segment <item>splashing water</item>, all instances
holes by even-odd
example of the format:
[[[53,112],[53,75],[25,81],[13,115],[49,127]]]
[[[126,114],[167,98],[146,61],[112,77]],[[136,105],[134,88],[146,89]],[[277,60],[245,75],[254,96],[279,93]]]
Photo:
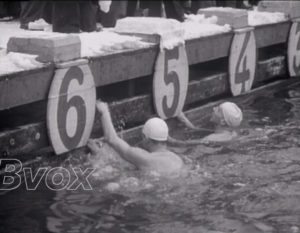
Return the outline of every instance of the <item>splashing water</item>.
[[[29,192],[20,188],[1,196],[0,232],[167,232],[207,232],[211,233],[224,232],[263,232],[298,233],[300,226],[300,151],[299,146],[300,84],[283,87],[278,90],[265,90],[255,95],[245,96],[236,100],[244,113],[243,132],[235,142],[204,146],[203,145],[183,148],[171,148],[176,152],[180,153],[186,165],[186,172],[175,178],[162,177],[154,172],[142,173],[123,160],[108,146],[104,144],[97,156],[83,154],[71,156],[61,164],[64,168],[77,167],[93,167],[95,170],[91,178],[92,190],[88,191],[79,190],[73,191],[69,190],[51,191],[44,186],[35,191]],[[171,132],[178,137],[184,133],[198,137],[187,130],[179,127]],[[206,127],[209,116],[196,123],[201,127]]]

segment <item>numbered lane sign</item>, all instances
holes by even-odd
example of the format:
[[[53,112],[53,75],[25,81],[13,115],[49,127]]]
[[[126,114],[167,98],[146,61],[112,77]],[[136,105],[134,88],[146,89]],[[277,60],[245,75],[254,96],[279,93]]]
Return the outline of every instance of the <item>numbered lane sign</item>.
[[[94,83],[94,79],[88,64],[68,67],[61,69],[57,69],[51,85],[48,102],[47,111],[47,126],[51,143],[56,154],[61,154],[82,146],[84,146],[89,138],[93,125],[95,113],[96,92]]]
[[[156,61],[154,77],[153,84],[153,89],[154,105],[158,116],[164,119],[176,116],[182,111],[185,101],[187,93],[189,71],[188,66],[188,62],[185,48],[184,44],[171,50],[164,49],[160,52]]]
[[[246,29],[236,30],[232,43],[230,52],[229,63],[229,70],[230,86],[233,97],[250,91],[254,80],[256,67],[256,43],[254,35],[253,28],[248,28]]]
[[[288,44],[288,67],[290,76],[293,77],[300,76],[300,19],[296,20],[295,20],[292,25],[290,30]]]

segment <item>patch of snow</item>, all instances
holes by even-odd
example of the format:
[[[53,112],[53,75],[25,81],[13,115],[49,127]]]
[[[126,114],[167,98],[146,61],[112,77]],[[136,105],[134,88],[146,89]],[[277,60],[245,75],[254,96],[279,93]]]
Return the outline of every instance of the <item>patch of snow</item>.
[[[81,57],[87,57],[98,56],[105,53],[131,49],[143,48],[149,46],[149,43],[141,41],[141,38],[133,36],[121,35],[114,32],[108,31],[100,31],[102,32],[82,33],[78,34],[81,42]]]
[[[165,48],[171,49],[177,46],[185,43],[184,38],[184,29],[182,24],[178,21],[174,19],[170,19],[154,17],[129,17],[118,20],[115,28],[115,32],[126,33],[153,35],[160,35],[160,46],[161,50]]]
[[[248,24],[251,26],[255,26],[269,24],[273,24],[286,21],[288,20],[288,18],[284,13],[280,12],[261,12],[256,10],[258,9],[255,9],[251,11],[248,11]]]
[[[13,37],[45,37],[49,38],[51,37],[66,36],[66,34],[60,33],[54,33],[50,31],[33,31],[21,29],[19,26],[19,22],[15,21],[10,21],[12,22],[0,22],[0,29],[1,33],[0,38],[0,48],[7,48],[7,44],[10,38]]]
[[[5,50],[1,50],[0,53],[0,61],[1,59],[0,66],[0,76],[18,72],[26,70],[28,70],[40,68],[44,66],[44,64],[37,61],[36,62],[37,55],[33,55],[27,54],[10,52],[7,55]]]
[[[213,11],[217,12],[215,11],[224,12],[242,12],[246,10],[242,9],[241,9],[229,7],[210,7],[208,8],[202,8],[199,10],[204,11]]]
[[[44,19],[38,19],[38,20],[31,22],[29,22],[28,27],[31,30],[35,30],[48,31],[52,31],[52,25],[48,24]]]
[[[203,14],[193,15],[194,14],[190,14],[185,16],[186,18],[184,22],[182,24],[184,28],[185,32],[184,37],[185,40],[198,38],[205,37],[213,35],[225,33],[231,31],[231,29],[230,25],[226,24],[227,25],[221,26],[216,24],[218,20],[217,16],[214,16],[206,18]]]

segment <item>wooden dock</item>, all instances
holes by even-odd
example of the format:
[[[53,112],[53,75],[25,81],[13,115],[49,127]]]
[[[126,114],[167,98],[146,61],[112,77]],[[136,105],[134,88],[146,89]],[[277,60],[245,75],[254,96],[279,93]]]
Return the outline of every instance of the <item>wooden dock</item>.
[[[88,67],[94,79],[94,83],[98,98],[108,100],[115,125],[124,124],[127,129],[141,124],[148,118],[156,114],[153,102],[152,89],[152,83],[156,60],[159,53],[159,45],[156,44],[148,48],[124,51],[103,56],[88,58],[84,66]],[[7,116],[16,109],[28,106],[41,106],[41,117],[36,121],[15,126],[3,129],[0,133],[0,157],[6,157],[22,156],[47,148],[52,151],[52,144],[47,127],[47,106],[49,99],[49,92],[57,70],[62,69],[63,64],[56,64],[52,63],[42,68],[7,75],[0,77],[0,116]],[[228,68],[228,64],[230,57],[230,49],[236,32],[230,32],[222,34],[189,40],[185,45],[190,74],[184,109],[188,109],[198,103],[204,103],[218,97],[231,96]],[[257,53],[256,70],[252,88],[258,87],[279,77],[285,78],[289,76],[287,63],[288,59],[286,54],[292,21],[255,27],[253,31],[255,36]],[[101,136],[101,131],[99,119],[96,114],[93,122],[91,137]],[[122,97],[114,98],[114,92]],[[119,93],[120,88],[122,93]]]

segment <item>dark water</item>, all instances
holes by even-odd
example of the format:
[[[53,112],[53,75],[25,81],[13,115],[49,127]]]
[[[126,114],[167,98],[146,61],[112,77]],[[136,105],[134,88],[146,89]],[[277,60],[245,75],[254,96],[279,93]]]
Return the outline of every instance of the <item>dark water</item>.
[[[187,167],[187,173],[176,178],[163,178],[154,173],[142,174],[118,158],[106,145],[98,157],[92,158],[85,155],[73,155],[60,165],[70,170],[72,166],[83,168],[92,167],[96,169],[90,179],[93,190],[85,191],[81,189],[74,191],[63,190],[59,191],[52,191],[42,182],[37,191],[26,191],[22,187],[1,196],[0,232],[102,232],[125,232],[182,233],[186,232],[197,233],[206,232],[213,233],[222,232],[251,233],[262,232],[295,233],[300,232],[300,123],[300,83],[264,90],[255,95],[248,95],[234,100],[242,107],[245,119],[241,129],[241,137],[232,143],[172,149],[182,154]],[[191,132],[178,126],[171,133],[176,136],[198,137]],[[207,127],[208,113],[197,122],[199,126]]]

